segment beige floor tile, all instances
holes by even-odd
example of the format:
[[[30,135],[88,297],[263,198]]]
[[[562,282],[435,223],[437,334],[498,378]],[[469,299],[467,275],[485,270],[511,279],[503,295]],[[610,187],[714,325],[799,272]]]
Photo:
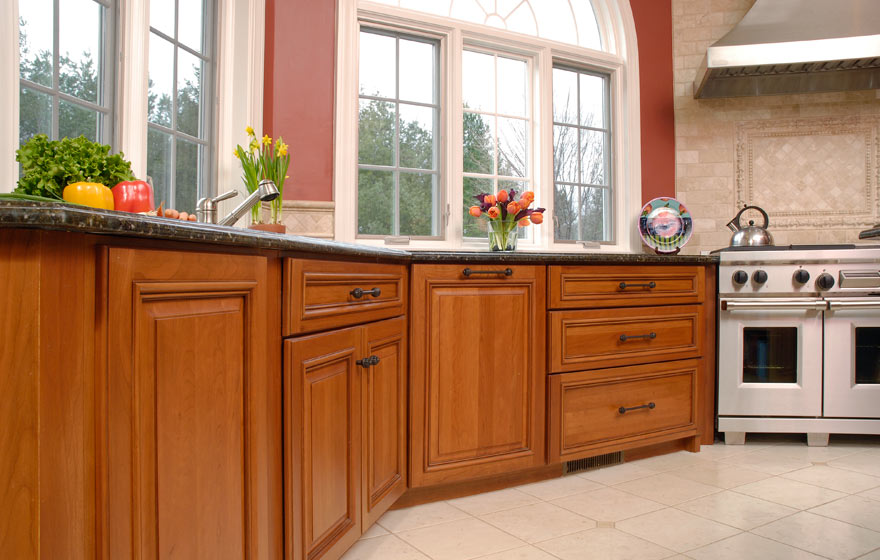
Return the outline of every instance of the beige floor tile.
[[[880,532],[880,502],[858,495],[853,495],[808,510],[813,513],[846,522]]]
[[[788,479],[778,477],[775,477],[737,487],[734,491],[777,503],[797,509],[807,509],[844,497],[844,493]]]
[[[677,508],[695,515],[730,525],[743,530],[748,530],[794,513],[798,510],[754,497],[729,491],[724,491],[678,505]]]
[[[780,446],[774,446],[751,453],[736,455],[720,460],[725,463],[763,472],[770,474],[777,475],[807,467],[812,466],[812,462],[805,459],[785,455],[782,451],[784,448]]]
[[[802,550],[749,533],[743,533],[695,550],[687,551],[687,555],[696,560],[742,560],[746,559],[765,560],[821,560],[821,557]]]
[[[471,518],[398,533],[399,537],[434,560],[465,560],[522,547],[528,544],[478,519]]]
[[[389,534],[390,532],[377,523],[375,523],[359,538],[363,539],[367,539],[375,537]]]
[[[824,465],[817,465],[807,468],[786,473],[782,477],[823,487],[851,494],[871,489],[880,486],[880,478],[856,472]]]
[[[531,495],[545,501],[549,501],[563,497],[603,487],[603,485],[585,478],[574,475],[569,475],[562,477],[516,487],[517,490]]]
[[[636,462],[632,462],[599,469],[578,474],[577,476],[603,484],[608,485],[613,485],[654,475],[657,472],[638,466]]]
[[[469,514],[444,502],[435,502],[397,510],[388,511],[378,520],[378,524],[389,531],[394,533],[443,523],[461,519],[470,518]]]
[[[694,465],[670,471],[667,474],[713,486],[728,489],[768,478],[772,475],[738,466],[713,461],[706,465]]]
[[[769,447],[767,444],[755,444],[747,442],[745,445],[727,445],[722,442],[717,442],[713,445],[702,445],[699,455],[700,458],[706,460],[716,460],[735,455],[757,451]]]
[[[528,543],[534,543],[593,528],[597,522],[552,504],[540,503],[483,515],[479,518],[494,526]]]
[[[720,491],[718,487],[711,486],[697,482],[673,476],[664,472],[653,476],[615,485],[616,488],[653,501],[668,505],[673,505],[688,501]]]
[[[877,453],[870,451],[853,454],[828,462],[828,466],[845,469],[876,477],[880,477],[880,452]]]
[[[640,560],[657,560],[669,557],[674,552],[642,539],[615,529],[597,529],[590,530],[543,542],[536,545],[562,560],[628,560],[636,558]]]
[[[480,557],[476,560],[558,560],[557,558],[533,546],[527,546]]]
[[[880,546],[880,533],[807,512],[800,512],[794,515],[776,521],[753,530],[756,534],[836,560],[847,560],[872,551]]]
[[[880,560],[880,549],[879,549],[863,556],[859,556],[857,560]]]
[[[666,507],[659,503],[613,488],[605,488],[556,500],[554,504],[576,513],[597,521],[615,522],[661,509]]]
[[[875,500],[880,501],[880,487],[859,493],[859,495],[867,497]]]
[[[616,523],[616,528],[677,552],[685,552],[734,535],[740,532],[737,529],[672,508],[667,508]]]
[[[473,515],[480,515],[531,504],[541,501],[539,498],[512,488],[502,490],[484,493],[457,499],[449,500],[448,503],[453,506]]]
[[[828,462],[845,456],[864,451],[866,447],[849,444],[836,444],[832,442],[828,447],[811,447],[807,445],[797,446],[783,446],[779,447],[778,451],[787,456],[812,462]]]
[[[658,472],[663,472],[689,466],[705,465],[709,463],[710,459],[703,457],[698,453],[692,453],[685,451],[678,451],[680,452],[671,453],[640,460],[634,462],[634,464],[642,468]]]
[[[359,541],[343,555],[341,560],[431,560],[430,558],[394,535],[389,534]]]

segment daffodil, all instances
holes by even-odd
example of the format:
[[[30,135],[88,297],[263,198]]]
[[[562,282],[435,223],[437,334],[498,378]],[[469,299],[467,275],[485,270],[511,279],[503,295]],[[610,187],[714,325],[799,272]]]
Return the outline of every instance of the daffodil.
[[[251,126],[247,126],[246,128],[246,132],[248,135],[249,136],[255,136],[255,132],[253,128]]]
[[[272,141],[271,137],[267,136],[269,135],[264,135],[262,139],[262,143],[265,145],[271,145]]]
[[[259,149],[259,142],[258,142],[256,138],[252,139],[249,145],[250,152],[254,152]]]
[[[288,153],[288,145],[283,143],[279,141],[277,145],[277,154],[280,156],[286,156]]]

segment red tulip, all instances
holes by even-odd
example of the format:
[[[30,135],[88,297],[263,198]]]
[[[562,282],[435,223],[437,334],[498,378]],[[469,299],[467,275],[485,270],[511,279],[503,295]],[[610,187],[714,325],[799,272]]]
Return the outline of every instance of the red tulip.
[[[479,206],[473,206],[469,208],[469,214],[474,217],[480,217],[482,212]]]
[[[530,223],[529,218],[525,217],[523,217],[518,221],[518,225],[524,227],[530,225]]]
[[[518,213],[520,209],[520,207],[518,203],[514,201],[508,204],[506,208],[507,212],[514,215]]]
[[[531,214],[529,218],[533,224],[541,224],[543,221],[543,214],[538,212],[537,212]]]
[[[496,203],[496,199],[495,195],[489,194],[484,197],[484,203],[491,205],[493,205]]]
[[[506,190],[499,190],[496,196],[498,202],[503,203],[508,201],[508,194]]]
[[[497,206],[493,206],[488,209],[487,213],[490,218],[494,219],[499,217],[500,215],[500,211]]]

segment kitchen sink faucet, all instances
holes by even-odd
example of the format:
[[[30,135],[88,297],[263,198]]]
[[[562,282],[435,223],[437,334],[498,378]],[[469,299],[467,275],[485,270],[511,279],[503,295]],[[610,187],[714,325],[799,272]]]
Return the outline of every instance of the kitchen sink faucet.
[[[268,202],[277,198],[280,194],[274,182],[265,178],[259,184],[258,188],[254,191],[239,205],[226,216],[218,221],[217,216],[217,203],[234,197],[239,193],[235,191],[229,191],[216,197],[203,197],[197,202],[196,215],[199,222],[231,226],[256,204],[264,201]]]

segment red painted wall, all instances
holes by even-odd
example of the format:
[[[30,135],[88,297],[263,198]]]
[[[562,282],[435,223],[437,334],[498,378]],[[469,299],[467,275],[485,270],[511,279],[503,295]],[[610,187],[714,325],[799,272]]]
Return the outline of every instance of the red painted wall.
[[[292,157],[290,178],[286,185],[284,198],[304,200],[332,200],[333,141],[336,5],[335,0],[266,0],[265,92],[264,101],[264,130],[272,136],[282,135],[290,146]],[[657,196],[675,196],[672,30],[671,0],[631,0],[639,50],[641,105],[642,198],[645,202]]]
[[[637,36],[639,55],[641,111],[641,151],[642,197],[644,203],[658,196],[675,196],[675,155],[672,36],[672,19],[671,0],[630,0]]]
[[[263,126],[265,133],[274,137],[281,135],[290,146],[291,160],[289,178],[285,184],[284,199],[332,201],[333,142],[336,11],[336,0],[266,0],[265,82]]]

